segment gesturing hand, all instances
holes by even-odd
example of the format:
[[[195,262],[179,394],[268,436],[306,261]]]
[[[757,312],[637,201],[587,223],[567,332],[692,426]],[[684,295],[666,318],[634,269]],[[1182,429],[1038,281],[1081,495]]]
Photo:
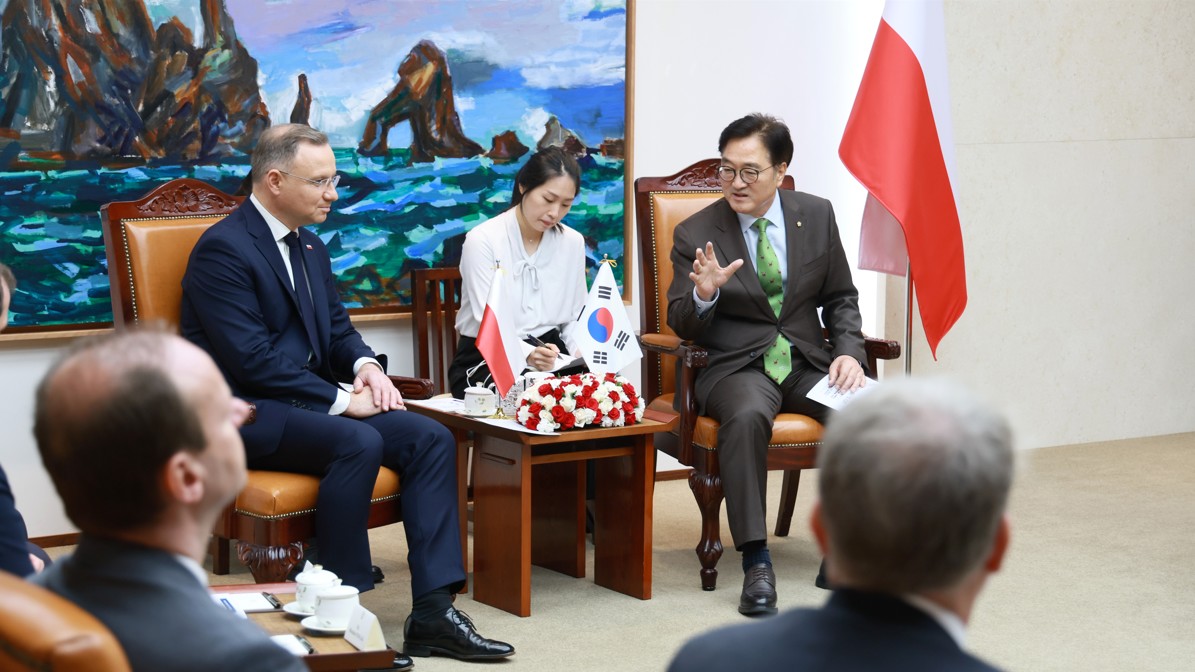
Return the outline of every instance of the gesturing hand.
[[[698,297],[706,302],[712,300],[716,293],[743,264],[743,259],[737,259],[724,266],[720,265],[715,255],[712,242],[707,242],[704,250],[696,248],[693,266],[693,271],[689,273],[689,278],[694,284]]]

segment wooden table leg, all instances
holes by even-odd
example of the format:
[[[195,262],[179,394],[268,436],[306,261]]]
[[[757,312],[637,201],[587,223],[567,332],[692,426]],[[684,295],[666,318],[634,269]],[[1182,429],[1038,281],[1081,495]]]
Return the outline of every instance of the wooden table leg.
[[[577,578],[585,577],[585,562],[586,556],[584,527],[585,511],[585,461],[537,464],[532,469],[532,563]]]
[[[628,438],[634,443],[635,450],[632,456],[596,460],[595,543],[595,584],[642,599],[651,599],[654,471],[655,452],[650,434]]]
[[[476,435],[474,443],[475,454],[474,485],[474,599],[522,617],[530,616],[531,512],[531,468],[529,450],[520,444],[488,436]]]

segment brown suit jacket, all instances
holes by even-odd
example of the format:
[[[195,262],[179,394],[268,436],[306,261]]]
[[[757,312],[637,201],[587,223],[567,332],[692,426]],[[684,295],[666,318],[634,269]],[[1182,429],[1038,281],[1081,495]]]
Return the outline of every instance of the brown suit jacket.
[[[754,268],[755,251],[747,249],[736,214],[723,198],[685,220],[675,229],[671,258],[674,274],[668,293],[668,325],[680,336],[709,350],[709,364],[696,378],[696,399],[701,412],[710,392],[721,379],[758,359],[774,341],[778,329],[814,367],[827,372],[832,359],[846,354],[866,364],[857,293],[840,239],[831,203],[826,199],[800,192],[782,189],[778,191],[786,222],[788,273],[781,315],[774,315]],[[715,306],[702,319],[697,316],[690,274],[697,247],[704,248],[707,241],[712,242],[719,262],[723,265],[741,257],[745,263],[722,288]],[[824,338],[823,324],[830,340]]]

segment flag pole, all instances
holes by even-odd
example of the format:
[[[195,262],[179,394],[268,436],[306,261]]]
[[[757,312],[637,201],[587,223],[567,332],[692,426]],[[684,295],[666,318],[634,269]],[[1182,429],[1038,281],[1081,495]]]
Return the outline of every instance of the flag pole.
[[[905,330],[904,353],[904,370],[906,377],[911,377],[912,310],[913,306],[913,285],[911,277],[911,265],[908,259],[906,259],[906,291]]]

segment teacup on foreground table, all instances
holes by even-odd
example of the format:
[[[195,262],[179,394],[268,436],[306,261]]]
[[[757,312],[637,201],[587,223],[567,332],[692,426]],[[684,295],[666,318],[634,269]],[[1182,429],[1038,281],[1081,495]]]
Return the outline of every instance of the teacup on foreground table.
[[[360,602],[358,589],[353,586],[337,585],[325,589],[316,596],[315,603],[315,618],[318,625],[322,628],[330,630],[342,630],[347,628],[353,610]]]
[[[316,605],[317,596],[328,589],[339,586],[341,581],[332,571],[325,570],[320,564],[309,566],[295,577],[296,585],[296,600],[301,611],[312,614]]]

